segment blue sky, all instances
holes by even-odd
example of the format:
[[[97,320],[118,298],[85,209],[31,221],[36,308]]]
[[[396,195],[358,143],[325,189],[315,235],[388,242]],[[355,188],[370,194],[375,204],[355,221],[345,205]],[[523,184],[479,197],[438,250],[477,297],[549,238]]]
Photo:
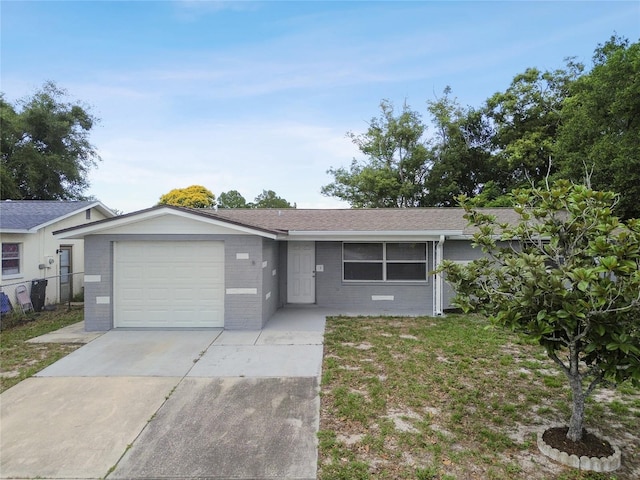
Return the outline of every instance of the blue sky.
[[[90,135],[103,160],[91,174],[89,192],[108,206],[126,212],[153,206],[163,192],[200,183],[215,193],[236,189],[250,202],[264,189],[270,189],[301,208],[347,207],[342,202],[320,195],[320,188],[333,179],[325,172],[331,167],[347,166],[360,154],[344,133],[366,131],[368,121],[378,114],[380,101],[387,98],[399,107],[405,101],[428,120],[425,101],[434,99],[448,84],[461,104],[479,107],[492,93],[505,90],[514,76],[529,67],[551,70],[562,66],[564,57],[574,56],[588,65],[595,47],[616,33],[636,43],[640,38],[640,1],[567,1],[320,2],[108,1],[1,1],[1,28],[0,90],[11,103],[30,94],[49,79],[69,91],[70,97],[87,103],[102,121]]]

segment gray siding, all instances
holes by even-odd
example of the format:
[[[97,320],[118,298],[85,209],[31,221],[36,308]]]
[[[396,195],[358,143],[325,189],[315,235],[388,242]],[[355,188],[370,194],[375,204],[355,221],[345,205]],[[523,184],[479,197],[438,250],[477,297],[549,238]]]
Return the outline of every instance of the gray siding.
[[[443,256],[445,260],[462,261],[471,261],[485,256],[480,248],[472,248],[471,241],[463,240],[448,240],[444,243],[443,250]],[[451,301],[455,295],[455,291],[445,279],[443,289],[443,308],[445,309],[452,308]]]
[[[469,261],[474,260],[483,256],[483,251],[479,248],[473,248],[471,242],[466,240],[446,240],[443,247],[443,255],[444,259],[458,261]]]
[[[397,314],[420,315],[431,315],[433,310],[433,290],[432,279],[426,283],[358,283],[344,282],[342,278],[342,242],[316,242],[316,265],[323,265],[323,271],[316,274],[316,302],[320,306],[338,309],[348,313]],[[393,300],[373,300],[371,296],[393,296]],[[431,261],[432,245],[429,242],[428,269],[432,269]]]

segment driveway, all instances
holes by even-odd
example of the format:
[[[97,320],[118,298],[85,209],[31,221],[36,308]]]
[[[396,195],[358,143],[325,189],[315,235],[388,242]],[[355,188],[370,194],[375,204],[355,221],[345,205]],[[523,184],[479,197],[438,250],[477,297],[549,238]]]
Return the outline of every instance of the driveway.
[[[316,477],[317,449],[317,432],[319,424],[319,381],[325,316],[332,313],[318,308],[285,308],[278,312],[261,331],[223,331],[219,330],[157,331],[111,330],[1,395],[0,478],[105,478],[112,479],[185,478],[265,479],[274,478],[311,479]]]

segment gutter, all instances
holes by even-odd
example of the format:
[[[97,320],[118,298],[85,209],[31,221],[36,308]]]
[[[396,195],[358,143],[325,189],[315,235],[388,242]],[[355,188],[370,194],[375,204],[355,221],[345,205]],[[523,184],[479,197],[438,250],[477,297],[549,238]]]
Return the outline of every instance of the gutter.
[[[18,229],[0,229],[0,234],[33,234],[38,233],[37,230],[31,229],[24,230]]]
[[[365,231],[361,230],[327,231],[290,230],[286,233],[279,236],[279,240],[300,241],[346,241],[351,242],[355,241],[370,242],[407,242],[426,241],[435,242],[444,236],[462,235],[462,232],[457,230],[410,230],[377,230]]]
[[[435,275],[433,287],[433,295],[434,301],[433,312],[434,316],[443,316],[443,277],[441,273],[436,273]],[[443,248],[445,240],[445,235],[440,235],[440,238],[436,245],[435,252],[434,270],[438,268],[442,264],[443,258]]]

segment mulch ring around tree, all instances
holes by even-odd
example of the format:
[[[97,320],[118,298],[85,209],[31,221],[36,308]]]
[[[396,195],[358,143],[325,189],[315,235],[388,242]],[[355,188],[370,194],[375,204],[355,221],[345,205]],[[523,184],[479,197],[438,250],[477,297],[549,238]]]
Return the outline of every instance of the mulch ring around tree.
[[[562,452],[580,457],[584,456],[592,458],[596,457],[601,458],[608,457],[614,454],[614,450],[610,443],[583,429],[582,439],[576,442],[567,438],[568,427],[556,427],[545,431],[542,437],[545,443],[551,447],[557,449]]]

